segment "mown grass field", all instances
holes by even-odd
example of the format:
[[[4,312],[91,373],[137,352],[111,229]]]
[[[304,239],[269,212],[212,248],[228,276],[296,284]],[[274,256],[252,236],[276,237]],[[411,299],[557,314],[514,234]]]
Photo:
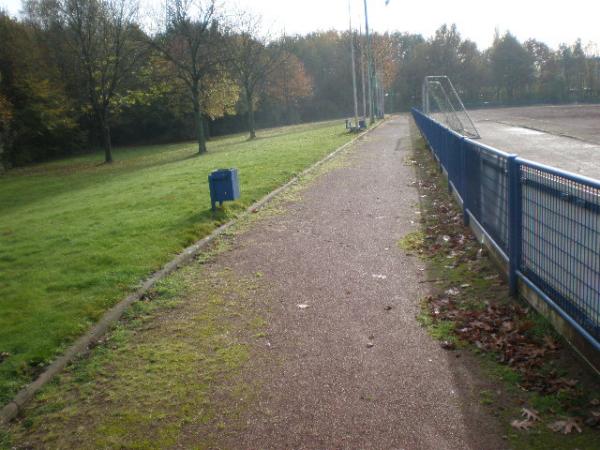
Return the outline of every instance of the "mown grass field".
[[[0,178],[0,355],[0,405],[5,403],[75,338],[83,333],[108,309],[134,288],[143,278],[160,267],[184,247],[212,231],[215,227],[240,213],[246,207],[350,139],[339,123],[331,122],[266,130],[260,133],[258,140],[248,141],[241,135],[210,141],[208,155],[197,156],[195,143],[116,149],[114,165],[102,165],[99,153],[12,171]],[[207,176],[213,169],[237,166],[240,176],[242,199],[215,213],[210,210]]]

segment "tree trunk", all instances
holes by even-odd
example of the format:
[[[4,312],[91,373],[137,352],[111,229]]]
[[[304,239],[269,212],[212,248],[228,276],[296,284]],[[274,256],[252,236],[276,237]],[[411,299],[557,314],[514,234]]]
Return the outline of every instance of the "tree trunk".
[[[209,118],[207,117],[203,117],[203,121],[205,140],[210,142],[211,138],[209,122]]]
[[[203,154],[207,152],[205,132],[204,131],[204,121],[202,113],[200,109],[199,96],[197,91],[193,93],[194,111],[196,129],[198,148],[198,153]]]
[[[105,157],[105,163],[109,164],[113,162],[112,151],[112,144],[111,139],[110,126],[106,117],[105,117],[100,121],[101,125],[102,143],[104,149]]]
[[[253,101],[251,93],[248,90],[246,93],[246,97],[248,109],[248,123],[249,139],[256,139],[255,120],[255,115]]]
[[[256,137],[255,124],[254,111],[252,107],[251,107],[248,112],[248,119],[249,131],[250,135],[249,138],[251,139],[255,139]]]
[[[1,129],[0,132],[0,174],[4,172],[6,170],[4,152],[3,135]]]

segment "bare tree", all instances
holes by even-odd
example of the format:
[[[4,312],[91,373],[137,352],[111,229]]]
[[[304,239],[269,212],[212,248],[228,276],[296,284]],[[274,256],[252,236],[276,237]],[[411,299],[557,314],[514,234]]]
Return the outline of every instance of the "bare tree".
[[[138,8],[137,0],[58,0],[57,4],[59,17],[64,27],[69,48],[76,53],[79,74],[82,78],[93,115],[97,121],[105,154],[105,163],[113,162],[110,122],[116,96],[123,82],[130,74],[137,64],[140,53],[140,46],[136,44],[136,35],[138,31],[136,20]]]
[[[222,23],[218,15],[215,0],[167,0],[165,4],[166,17],[164,26],[157,35],[151,39],[150,45],[161,52],[164,57],[173,65],[176,75],[186,85],[193,105],[199,154],[206,153],[206,138],[204,128],[204,117],[207,111],[205,91],[209,90],[214,83],[215,78],[223,74],[225,57],[222,42],[223,34],[221,29]]]
[[[270,41],[268,36],[261,35],[261,24],[259,19],[246,13],[240,15],[236,32],[230,35],[228,41],[230,59],[230,70],[239,83],[247,110],[247,123],[250,139],[254,139],[256,135],[255,118],[255,111],[261,91],[265,88],[269,75],[278,68],[284,57],[283,46],[279,43]]]

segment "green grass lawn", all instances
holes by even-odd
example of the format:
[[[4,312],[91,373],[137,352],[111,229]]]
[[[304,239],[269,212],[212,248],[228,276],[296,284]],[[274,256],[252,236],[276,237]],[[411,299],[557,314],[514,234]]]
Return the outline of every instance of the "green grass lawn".
[[[114,165],[101,165],[101,154],[83,156],[12,171],[0,178],[0,355],[0,405],[5,403],[69,343],[84,332],[108,309],[134,288],[140,280],[160,267],[186,246],[211,232],[214,228],[238,214],[245,208],[351,138],[340,124],[330,122],[262,131],[257,140],[247,141],[245,136],[228,137],[209,142],[209,154],[197,156],[195,143],[116,149]],[[238,167],[243,198],[215,214],[210,209],[207,175],[215,168]]]

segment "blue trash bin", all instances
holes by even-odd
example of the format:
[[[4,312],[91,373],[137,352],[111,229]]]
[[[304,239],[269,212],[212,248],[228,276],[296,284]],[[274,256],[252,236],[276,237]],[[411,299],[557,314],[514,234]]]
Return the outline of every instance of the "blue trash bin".
[[[208,177],[212,209],[215,210],[217,201],[222,207],[223,201],[233,201],[240,198],[240,193],[238,173],[237,169],[231,168],[233,169],[219,169],[212,172]]]

